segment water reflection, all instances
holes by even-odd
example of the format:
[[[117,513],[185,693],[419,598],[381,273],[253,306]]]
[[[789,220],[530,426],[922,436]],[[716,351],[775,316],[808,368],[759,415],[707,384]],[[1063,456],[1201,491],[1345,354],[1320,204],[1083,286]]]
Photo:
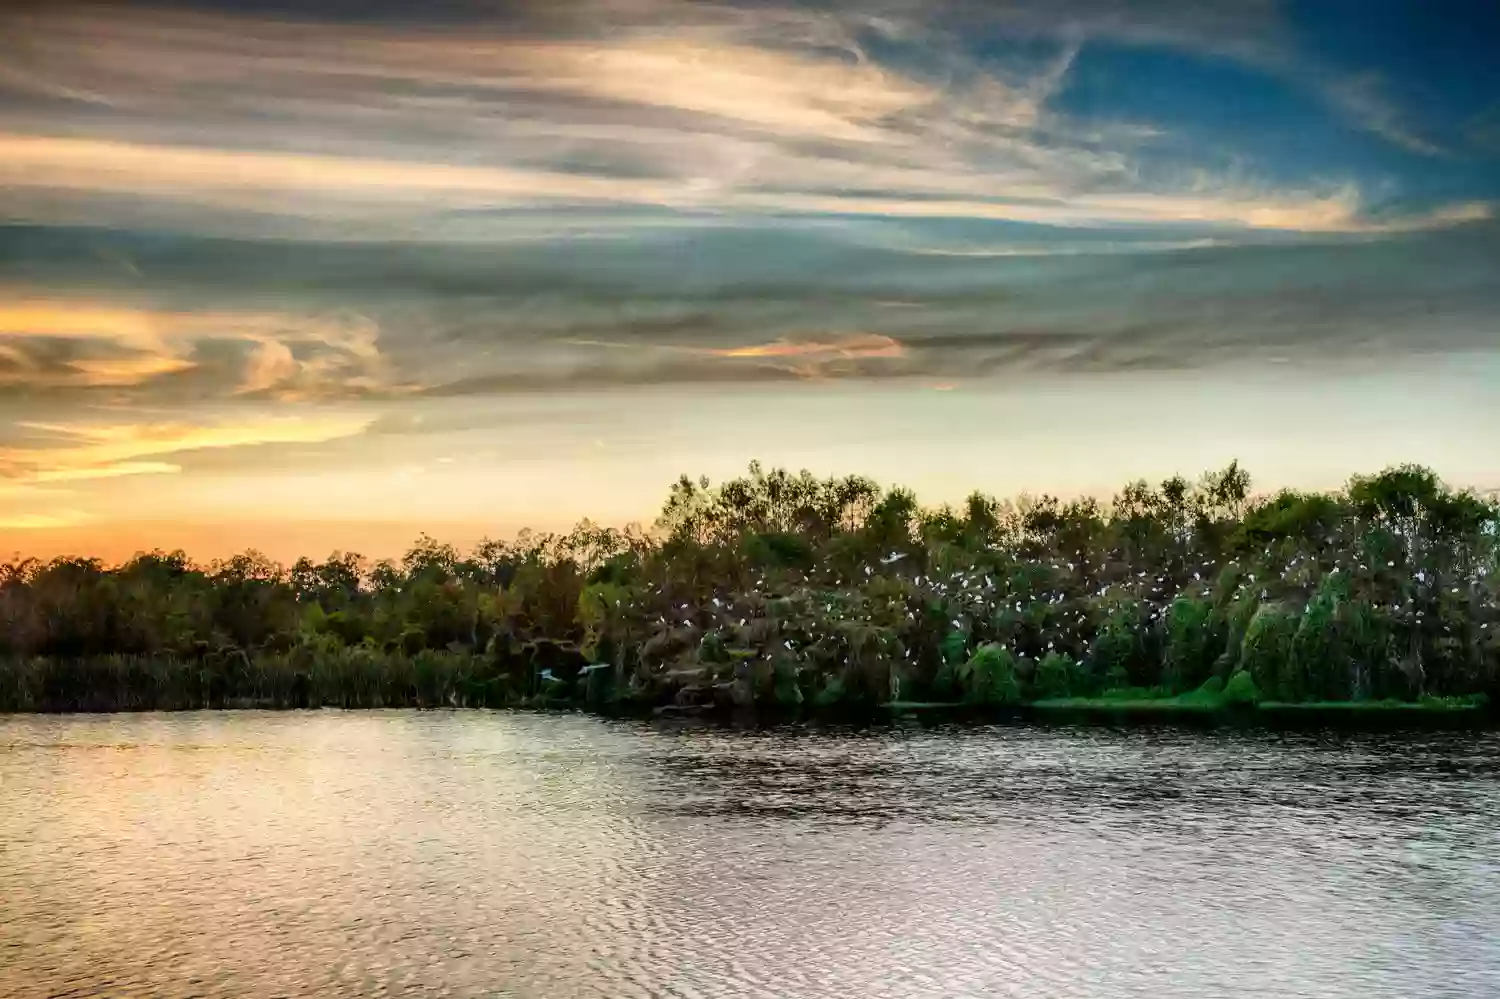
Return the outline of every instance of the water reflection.
[[[1463,733],[1372,737],[1009,728],[731,731],[491,713],[319,713],[0,718],[0,994],[8,996],[647,996],[904,997],[973,995],[1382,997],[1500,995],[1500,739]]]

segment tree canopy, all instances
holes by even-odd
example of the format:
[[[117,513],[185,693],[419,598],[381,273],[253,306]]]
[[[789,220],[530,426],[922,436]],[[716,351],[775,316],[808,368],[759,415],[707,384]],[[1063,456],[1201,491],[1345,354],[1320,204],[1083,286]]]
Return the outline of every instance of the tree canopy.
[[[1109,502],[1042,495],[1003,500],[975,492],[959,506],[924,507],[911,492],[854,476],[824,478],[751,464],[746,474],[718,484],[685,475],[672,485],[653,531],[582,524],[567,534],[529,534],[463,551],[424,535],[398,560],[371,563],[352,552],[282,566],[253,551],[201,566],[182,552],[149,551],[118,567],[81,557],[0,565],[0,710],[249,704],[479,704],[606,703],[812,706],[903,699],[1015,700],[1126,689],[1185,692],[1211,682],[1291,701],[1500,694],[1500,602],[1496,593],[1499,510],[1493,499],[1448,488],[1431,470],[1409,465],[1355,478],[1340,492],[1252,495],[1250,476],[1236,463],[1196,479],[1129,483]]]

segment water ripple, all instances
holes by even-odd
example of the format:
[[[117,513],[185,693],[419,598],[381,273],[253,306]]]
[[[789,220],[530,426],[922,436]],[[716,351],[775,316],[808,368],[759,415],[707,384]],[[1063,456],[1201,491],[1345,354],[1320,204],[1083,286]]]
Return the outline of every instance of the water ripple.
[[[142,999],[411,996],[494,997],[807,997],[1097,996],[1366,999],[1500,995],[1500,742],[1491,734],[1373,737],[1008,728],[736,731],[483,712],[249,713],[0,718],[0,996]]]

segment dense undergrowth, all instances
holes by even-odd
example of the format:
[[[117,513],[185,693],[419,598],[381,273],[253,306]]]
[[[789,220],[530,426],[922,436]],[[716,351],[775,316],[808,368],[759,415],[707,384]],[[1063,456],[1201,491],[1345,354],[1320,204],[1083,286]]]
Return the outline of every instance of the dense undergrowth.
[[[911,493],[856,478],[822,479],[752,466],[748,475],[716,486],[684,478],[674,485],[653,534],[582,525],[570,533],[484,543],[466,555],[424,537],[399,561],[369,565],[353,554],[279,567],[253,553],[201,568],[179,553],[148,553],[116,568],[81,558],[0,566],[0,710],[120,710],[232,706],[585,706],[600,710],[754,708],[792,712],[855,709],[891,702],[956,702],[983,707],[1067,705],[1081,698],[1209,711],[1262,704],[1468,705],[1500,693],[1499,509],[1488,499],[1446,488],[1430,471],[1409,465],[1353,480],[1339,493],[1250,497],[1248,477],[1236,464],[1195,482],[1133,483],[1108,503],[1040,497],[1002,503],[976,493],[960,508],[921,509]]]

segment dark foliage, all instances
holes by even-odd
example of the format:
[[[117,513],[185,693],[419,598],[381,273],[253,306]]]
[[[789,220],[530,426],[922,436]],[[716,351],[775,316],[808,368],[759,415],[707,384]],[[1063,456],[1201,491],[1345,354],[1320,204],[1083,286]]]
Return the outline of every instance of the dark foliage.
[[[825,479],[752,465],[746,476],[718,485],[683,477],[672,488],[654,535],[584,524],[567,535],[524,535],[463,553],[424,536],[400,561],[370,565],[350,553],[282,568],[252,552],[209,566],[193,565],[182,552],[144,554],[116,568],[83,558],[0,566],[0,710],[95,710],[213,706],[544,705],[803,708],[937,700],[993,705],[1144,690],[1161,697],[1213,690],[1243,700],[1306,702],[1458,697],[1500,694],[1500,601],[1496,594],[1498,509],[1492,501],[1446,488],[1429,470],[1408,466],[1353,480],[1342,493],[1250,497],[1248,476],[1237,465],[1189,482],[1131,483],[1109,504],[1042,497],[1003,503],[976,493],[959,508],[922,509],[912,494],[855,477]]]

